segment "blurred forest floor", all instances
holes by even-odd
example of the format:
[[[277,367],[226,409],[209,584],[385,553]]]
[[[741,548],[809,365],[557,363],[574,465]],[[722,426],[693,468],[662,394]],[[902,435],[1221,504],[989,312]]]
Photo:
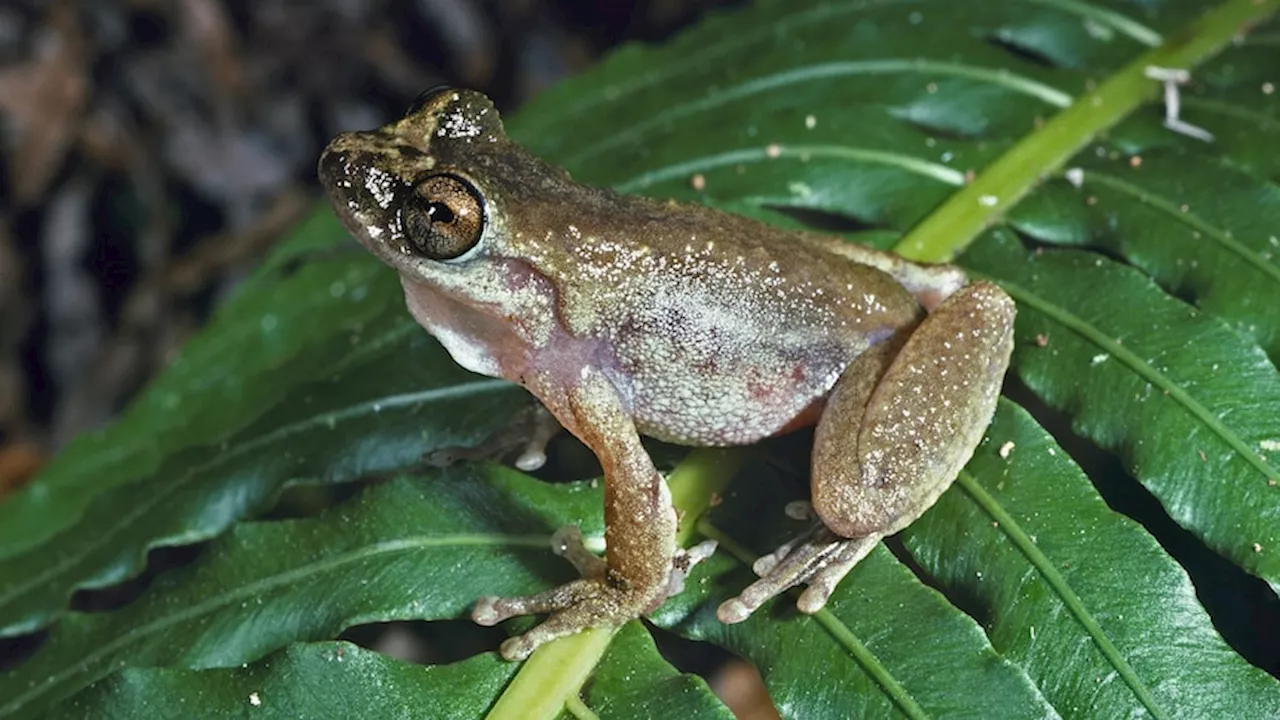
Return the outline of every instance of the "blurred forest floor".
[[[593,2],[514,0],[115,0],[9,0],[0,6],[0,400],[0,497],[27,481],[70,437],[108,422],[174,354],[272,245],[320,198],[314,167],[321,148],[339,130],[372,128],[398,116],[419,92],[442,81],[482,90],[510,111],[544,87],[588,66],[611,47],[626,41],[660,41],[726,0],[604,0]],[[731,663],[712,680],[743,716],[776,717],[752,669]]]

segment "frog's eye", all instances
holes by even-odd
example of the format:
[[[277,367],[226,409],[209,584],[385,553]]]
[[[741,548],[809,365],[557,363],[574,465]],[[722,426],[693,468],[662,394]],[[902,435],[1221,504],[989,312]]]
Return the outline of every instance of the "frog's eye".
[[[406,117],[413,115],[419,112],[439,95],[454,90],[452,86],[445,84],[437,84],[419,94],[405,113]]]
[[[409,242],[414,250],[431,260],[448,260],[458,258],[476,245],[482,234],[484,223],[483,203],[477,190],[469,183],[454,175],[434,175],[420,183],[404,209],[405,231]]]

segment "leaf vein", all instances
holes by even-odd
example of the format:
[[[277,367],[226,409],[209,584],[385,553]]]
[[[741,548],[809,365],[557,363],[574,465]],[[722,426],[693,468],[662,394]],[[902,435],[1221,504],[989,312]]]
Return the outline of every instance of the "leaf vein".
[[[1145,380],[1160,389],[1262,474],[1264,479],[1276,477],[1276,471],[1235,432],[1170,378],[1123,345],[1111,339],[1089,322],[1017,284],[1003,279],[988,278],[1002,287],[1020,304],[1026,304],[1090,342],[1117,359]]]
[[[1153,717],[1164,718],[1168,716],[1128,662],[1062,575],[1013,517],[965,470],[957,478],[957,483],[997,524],[1004,534],[1058,595],[1063,604],[1085,631],[1103,655]]]
[[[1212,113],[1216,113],[1258,124],[1267,126],[1280,127],[1280,119],[1271,116],[1233,103],[1197,97],[1185,97],[1181,99],[1184,106],[1198,108]]]
[[[634,141],[653,128],[668,125],[679,119],[747,97],[797,83],[855,75],[871,75],[905,73],[925,74],[931,77],[946,75],[977,80],[1016,91],[1041,100],[1047,104],[1061,108],[1069,106],[1073,100],[1070,94],[1036,80],[1001,69],[994,69],[958,63],[914,58],[891,58],[870,60],[832,62],[795,68],[752,79],[698,100],[678,105],[671,109],[651,115],[646,119],[618,132],[595,144],[586,147],[564,160],[564,166],[578,165],[605,151]]]
[[[950,167],[902,154],[857,147],[826,145],[775,145],[767,148],[752,148],[735,150],[659,167],[633,177],[614,186],[618,192],[633,192],[673,178],[686,177],[693,173],[731,165],[771,161],[781,158],[795,158],[803,161],[814,157],[833,158],[897,167],[946,184],[958,187],[964,185],[964,174]]]
[[[723,35],[721,41],[709,44],[688,55],[674,57],[674,61],[645,73],[638,73],[633,81],[603,86],[599,91],[579,94],[576,102],[567,105],[559,112],[543,116],[544,122],[535,121],[522,125],[523,131],[535,137],[539,129],[553,122],[558,123],[569,117],[574,117],[599,105],[618,101],[622,97],[663,82],[672,77],[687,73],[690,67],[697,67],[710,62],[712,58],[758,41],[772,39],[798,28],[879,6],[883,7],[920,4],[920,0],[872,0],[865,2],[855,2],[838,5],[826,5],[802,12],[793,13],[774,24],[760,24],[758,30]]]
[[[141,624],[88,652],[69,667],[46,678],[43,683],[16,696],[7,704],[0,707],[0,716],[21,710],[27,703],[44,695],[72,676],[85,672],[92,673],[90,665],[133,642],[230,605],[267,594],[277,588],[306,578],[311,575],[334,571],[342,567],[384,554],[441,547],[476,546],[546,547],[548,540],[546,535],[526,536],[483,534],[452,534],[448,535],[404,538],[376,543],[248,583],[239,588],[188,606],[178,612]]]
[[[0,607],[32,588],[40,585],[83,560],[89,553],[108,543],[112,537],[132,524],[190,481],[229,461],[323,424],[342,422],[378,412],[385,409],[403,407],[441,399],[458,397],[511,387],[510,382],[497,380],[484,380],[464,384],[369,400],[338,411],[313,416],[299,422],[283,426],[272,432],[227,449],[206,462],[191,468],[187,473],[147,495],[147,500],[135,504],[110,527],[94,535],[93,542],[60,557],[60,561],[38,574],[24,577],[22,581],[10,586],[0,597]],[[153,538],[147,549],[158,546],[165,538]],[[196,540],[189,532],[181,536],[190,541]],[[80,586],[85,580],[75,583]]]
[[[812,616],[844,650],[860,664],[867,673],[882,689],[885,693],[908,717],[920,720],[930,717],[907,690],[863,643],[852,630],[829,610],[823,609]],[[697,529],[704,536],[714,540],[737,560],[750,568],[755,557],[747,547],[722,531],[704,516],[697,521]],[[793,590],[786,593],[794,599],[796,594]]]
[[[1118,177],[1101,172],[1091,170],[1086,172],[1085,182],[1096,182],[1129,196],[1144,204],[1157,210],[1178,222],[1206,235],[1211,238],[1229,252],[1239,257],[1247,264],[1268,277],[1280,286],[1280,268],[1267,263],[1260,255],[1238,241],[1227,232],[1189,211],[1184,212],[1181,205]]]
[[[1026,0],[1027,2],[1055,8],[1087,19],[1109,27],[1126,36],[1148,47],[1156,47],[1162,44],[1164,39],[1159,32],[1127,16],[1109,9],[1076,0]]]

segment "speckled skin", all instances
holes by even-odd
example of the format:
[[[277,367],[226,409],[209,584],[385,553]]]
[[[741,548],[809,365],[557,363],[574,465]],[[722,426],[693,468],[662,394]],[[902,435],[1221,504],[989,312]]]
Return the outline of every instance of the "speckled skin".
[[[687,568],[710,548],[689,556],[674,547],[676,521],[667,490],[639,441],[640,434],[691,445],[736,446],[818,421],[814,463],[814,504],[827,529],[762,561],[767,576],[719,610],[724,621],[741,620],[768,598],[799,582],[810,585],[800,606],[812,612],[821,607],[839,579],[882,537],[907,525],[932,504],[966,462],[989,420],[1011,350],[1012,301],[993,284],[966,282],[955,267],[914,265],[894,256],[809,234],[784,231],[707,208],[626,196],[580,185],[508,140],[488,98],[470,91],[444,90],[429,94],[403,119],[374,132],[340,134],[325,151],[319,170],[340,218],[361,243],[399,272],[411,314],[468,370],[521,382],[600,458],[606,477],[607,564],[588,560],[576,548],[562,547],[584,574],[583,579],[532,598],[481,598],[472,617],[487,625],[518,614],[551,612],[544,624],[503,644],[504,657],[525,657],[541,642],[591,626],[622,622],[649,611],[679,587]],[[448,217],[482,218],[475,235],[443,225],[459,256],[435,259],[420,241],[422,193],[424,179],[442,174],[467,191],[447,197]]]

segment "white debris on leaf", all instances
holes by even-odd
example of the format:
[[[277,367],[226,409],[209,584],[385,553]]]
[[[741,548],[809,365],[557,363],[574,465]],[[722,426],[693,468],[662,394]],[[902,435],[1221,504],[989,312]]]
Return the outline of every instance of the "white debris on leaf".
[[[1207,142],[1213,141],[1214,137],[1209,131],[1186,122],[1180,119],[1180,99],[1179,86],[1190,81],[1190,72],[1179,68],[1166,68],[1155,66],[1148,66],[1143,70],[1146,77],[1162,82],[1164,87],[1165,115],[1164,123],[1165,127],[1177,133]]]

